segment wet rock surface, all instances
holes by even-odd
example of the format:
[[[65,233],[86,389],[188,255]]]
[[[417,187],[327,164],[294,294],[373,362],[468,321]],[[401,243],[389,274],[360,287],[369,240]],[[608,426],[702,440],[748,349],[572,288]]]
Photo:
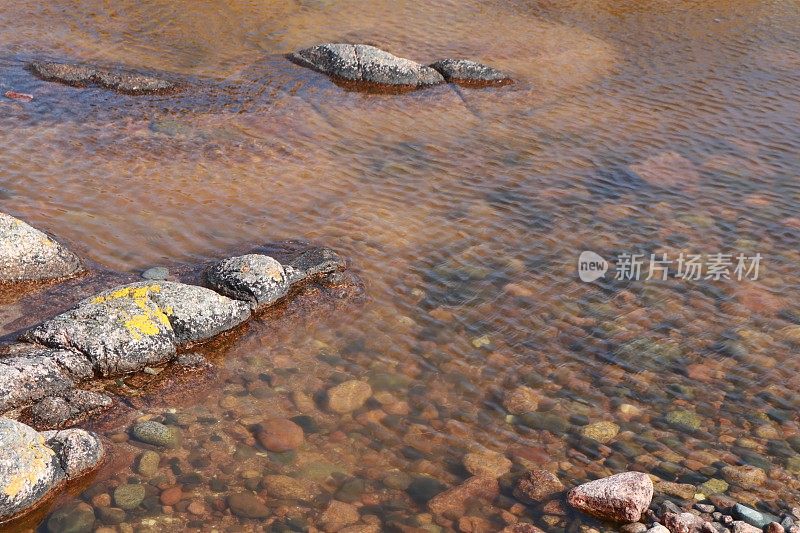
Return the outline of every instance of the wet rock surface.
[[[32,507],[50,495],[67,481],[76,478],[97,467],[103,459],[104,449],[100,439],[95,435],[79,429],[40,433],[22,423],[6,418],[0,418],[0,506],[0,520],[8,519]]]
[[[349,81],[388,86],[413,87],[421,87],[443,83],[444,79],[440,73],[435,70],[405,58],[401,58],[373,46],[360,44],[331,43],[314,46],[294,53],[289,57],[297,63],[334,77]]]
[[[22,412],[22,418],[29,422],[37,428],[44,429],[56,428],[79,423],[94,415],[104,411],[112,405],[113,401],[109,396],[98,392],[78,389],[73,389],[57,395],[49,396],[38,401]]]
[[[73,253],[47,235],[24,222],[4,213],[0,213],[0,284],[22,282],[59,280],[74,276],[83,271],[82,263]]]
[[[434,62],[429,66],[441,74],[447,82],[469,85],[499,85],[513,83],[511,77],[499,70],[489,66],[473,61],[465,59],[445,59]]]
[[[175,92],[180,89],[181,85],[167,79],[117,68],[104,68],[86,64],[66,63],[46,61],[34,61],[29,64],[30,70],[37,76],[47,81],[53,81],[76,87],[96,86],[131,95],[159,94]]]
[[[287,294],[289,287],[289,281],[283,266],[276,260],[270,256],[255,254],[250,254],[223,260],[212,267],[207,274],[209,284],[219,292],[235,299],[248,302],[255,309],[271,305]]]
[[[572,489],[568,494],[567,499],[570,505],[580,511],[605,520],[620,522],[637,522],[650,504],[653,496],[653,484],[648,475],[640,472],[626,472],[586,483]]]

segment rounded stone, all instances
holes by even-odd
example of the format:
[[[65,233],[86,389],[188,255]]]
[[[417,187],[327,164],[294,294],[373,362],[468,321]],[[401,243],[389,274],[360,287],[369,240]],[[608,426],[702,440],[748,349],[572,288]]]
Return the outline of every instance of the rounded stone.
[[[45,234],[22,221],[4,213],[0,213],[0,283],[63,279],[74,276],[82,271],[83,267],[79,259],[63,246]]]
[[[157,471],[159,467],[160,459],[159,454],[153,451],[144,451],[138,458],[136,468],[137,473],[146,478],[152,477]]]
[[[165,489],[160,495],[160,501],[162,505],[169,506],[173,506],[177,504],[182,498],[183,494],[181,487],[178,486]]]
[[[502,454],[488,450],[469,453],[465,455],[463,463],[467,471],[476,476],[485,476],[497,478],[502,476],[511,470],[512,462]]]
[[[273,418],[263,423],[257,437],[261,445],[268,450],[274,452],[284,452],[294,450],[301,446],[304,441],[304,433],[302,427],[288,419],[278,418]]]
[[[138,441],[155,446],[169,448],[175,448],[179,446],[180,442],[180,433],[177,428],[169,426],[153,421],[144,421],[134,425],[131,432],[132,436]]]
[[[122,509],[127,510],[135,509],[141,504],[145,497],[146,493],[144,485],[138,484],[126,484],[118,486],[114,491],[113,499],[116,506]]]
[[[50,533],[88,533],[93,530],[95,522],[95,515],[91,506],[86,503],[82,502],[75,505],[67,506],[53,513],[47,522],[47,528]]]
[[[692,430],[697,430],[701,425],[701,419],[699,415],[692,411],[686,410],[677,410],[669,412],[666,416],[666,421],[671,425],[681,429]]]
[[[169,270],[165,267],[152,267],[142,272],[142,278],[150,280],[161,281],[166,280],[170,274]]]
[[[620,432],[620,427],[615,423],[608,421],[601,421],[586,426],[582,428],[581,432],[584,437],[597,441],[601,443],[606,443],[612,440]]]
[[[271,514],[269,510],[259,497],[252,493],[248,492],[240,492],[229,495],[227,499],[228,505],[232,513],[237,516],[250,519],[259,519],[268,517]]]
[[[328,390],[328,406],[330,410],[340,414],[345,414],[356,410],[363,406],[372,394],[372,390],[369,384],[365,382],[357,380],[351,380],[342,383]]]
[[[766,482],[767,478],[765,471],[758,467],[747,465],[741,466],[727,466],[722,468],[722,474],[724,479],[728,482],[745,489],[749,489],[762,486]]]
[[[503,405],[510,414],[519,415],[537,410],[539,398],[535,390],[526,386],[519,386],[514,389],[506,393],[503,401]]]

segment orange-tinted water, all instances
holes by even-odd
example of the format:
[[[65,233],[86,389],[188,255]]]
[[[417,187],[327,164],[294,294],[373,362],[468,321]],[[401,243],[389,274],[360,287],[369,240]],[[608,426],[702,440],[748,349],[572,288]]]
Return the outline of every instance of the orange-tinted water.
[[[366,283],[370,301],[360,309],[276,335],[265,323],[229,348],[212,391],[198,390],[188,406],[175,407],[187,426],[182,450],[162,453],[161,486],[182,482],[187,494],[182,508],[143,507],[125,514],[124,523],[143,530],[187,527],[268,529],[264,522],[238,519],[214,503],[268,472],[315,479],[332,495],[353,477],[366,487],[356,498],[362,523],[431,525],[425,504],[382,482],[394,468],[413,477],[428,473],[447,486],[466,478],[461,456],[483,446],[514,459],[516,473],[534,463],[558,473],[567,484],[632,468],[696,486],[720,476],[724,464],[755,464],[769,473],[766,485],[727,489],[738,501],[782,507],[800,504],[797,335],[800,137],[800,5],[789,0],[760,1],[344,2],[308,0],[293,2],[6,2],[0,15],[0,89],[33,93],[33,103],[0,100],[0,198],[2,209],[64,239],[91,260],[121,272],[207,260],[246,244],[299,237],[330,245],[347,256]],[[457,89],[449,85],[398,96],[346,92],[319,75],[287,62],[281,54],[326,41],[367,42],[421,62],[449,56],[474,58],[510,72],[519,82],[503,89]],[[577,255],[588,248],[610,259],[621,252],[760,252],[764,258],[759,281],[579,282],[575,270]],[[315,408],[308,412],[322,427],[294,457],[232,451],[254,444],[248,428],[258,417],[301,415],[298,391],[312,398],[344,379],[370,379],[377,394],[352,420]],[[41,58],[77,59],[166,72],[191,80],[191,88],[180,96],[130,97],[40,82],[23,70],[25,60]],[[540,394],[539,411],[561,421],[551,432],[507,418],[503,394],[524,383]],[[287,503],[263,494],[274,512],[272,528],[315,524],[325,502]],[[602,447],[579,438],[584,424],[612,420],[622,431]],[[578,516],[546,518],[533,507],[522,516],[553,532],[578,527]],[[685,408],[700,415],[700,428],[693,433],[665,423],[664,414]],[[83,497],[86,501],[137,474],[127,468],[109,473]],[[498,525],[513,502],[471,512]],[[6,303],[0,310],[5,323],[17,319],[21,309]],[[205,511],[195,516],[185,510],[189,501],[203,502]],[[140,414],[161,417],[174,406],[161,405]],[[331,462],[345,474],[320,475]],[[262,375],[285,375],[291,378],[265,383]]]

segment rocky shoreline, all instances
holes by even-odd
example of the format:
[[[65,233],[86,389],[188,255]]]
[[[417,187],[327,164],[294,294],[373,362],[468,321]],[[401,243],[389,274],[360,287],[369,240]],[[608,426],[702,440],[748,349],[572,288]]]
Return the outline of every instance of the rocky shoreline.
[[[57,428],[67,427],[110,408],[113,402],[106,394],[86,389],[93,381],[128,375],[176,361],[186,366],[198,363],[178,354],[230,331],[279,302],[300,287],[314,280],[333,285],[359,282],[345,274],[347,262],[331,249],[306,245],[284,264],[264,254],[249,254],[220,261],[207,269],[204,279],[211,288],[170,281],[144,281],[110,288],[82,301],[69,310],[23,333],[11,344],[0,347],[0,415],[22,416],[38,427]],[[35,430],[9,418],[1,418],[0,438],[13,452],[0,463],[0,493],[8,496],[0,501],[0,522],[9,519],[36,505],[68,481],[98,466],[104,452],[98,436],[86,432],[74,433],[94,446],[94,460],[80,467],[71,467],[73,432],[47,432],[35,437]],[[0,262],[4,284],[53,283],[87,272],[81,261],[56,240],[13,217],[0,213]],[[61,456],[47,448],[56,446]]]

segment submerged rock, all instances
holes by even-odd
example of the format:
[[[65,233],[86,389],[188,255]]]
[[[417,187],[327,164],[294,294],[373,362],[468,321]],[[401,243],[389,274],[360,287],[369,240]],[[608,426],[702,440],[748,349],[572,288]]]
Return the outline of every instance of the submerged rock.
[[[461,484],[437,495],[428,502],[428,508],[432,514],[452,519],[457,519],[465,514],[470,502],[476,500],[484,500],[490,503],[499,495],[499,485],[497,479],[490,477],[483,477],[475,476],[468,479]]]
[[[45,234],[22,221],[4,213],[0,213],[0,284],[30,281],[39,281],[64,279],[77,275],[83,271],[82,263],[72,252]]]
[[[93,376],[92,365],[84,356],[67,350],[49,349],[21,344],[13,346],[10,356],[0,358],[0,412],[1,412],[39,400],[48,396],[71,390],[78,383]]]
[[[331,249],[322,247],[314,247],[307,250],[290,260],[284,267],[287,276],[290,284],[294,284],[314,277],[326,275],[345,270],[347,266],[346,261],[338,253]]]
[[[466,85],[498,85],[512,83],[512,78],[501,71],[483,64],[474,61],[463,59],[442,59],[429,66],[440,73],[447,82],[456,83]]]
[[[419,87],[443,83],[444,79],[440,73],[433,69],[405,58],[401,58],[373,46],[358,44],[324,44],[298,51],[290,56],[293,61],[331,76],[349,81],[388,86]]]
[[[247,302],[255,309],[271,305],[287,294],[289,287],[289,282],[285,271],[282,265],[272,257],[258,254],[250,254],[220,261],[210,269],[207,275],[208,282],[216,290],[232,298]]]
[[[555,474],[546,470],[530,470],[528,474],[519,479],[514,489],[513,495],[519,500],[525,503],[536,503],[545,501],[555,497],[564,490],[564,486]]]
[[[357,380],[349,380],[333,387],[327,391],[328,408],[335,413],[344,414],[349,413],[358,409],[369,399],[372,394],[371,386],[365,382]]]
[[[640,472],[626,472],[586,483],[574,488],[568,493],[567,500],[572,507],[580,511],[598,518],[618,522],[638,522],[652,500],[654,489],[653,484],[648,475]]]
[[[29,64],[30,70],[41,79],[48,81],[53,81],[77,87],[97,86],[127,94],[153,94],[174,92],[180,88],[178,84],[163,78],[148,75],[118,68],[102,68],[95,66],[82,64],[41,61],[35,61]]]
[[[113,402],[109,397],[101,393],[78,389],[74,389],[57,395],[44,398],[31,406],[26,412],[32,424],[41,429],[47,429],[61,427],[75,424],[94,414],[101,412],[110,407]]]
[[[0,456],[0,520],[9,519],[31,508],[48,496],[66,481],[76,478],[97,467],[103,459],[104,449],[99,437],[83,430],[75,429],[40,434],[33,429],[19,422],[5,418],[0,418],[0,448],[3,452]]]
[[[155,421],[143,421],[134,425],[131,431],[131,435],[138,441],[155,446],[167,448],[177,448],[180,444],[181,436],[177,428],[165,425]]]

